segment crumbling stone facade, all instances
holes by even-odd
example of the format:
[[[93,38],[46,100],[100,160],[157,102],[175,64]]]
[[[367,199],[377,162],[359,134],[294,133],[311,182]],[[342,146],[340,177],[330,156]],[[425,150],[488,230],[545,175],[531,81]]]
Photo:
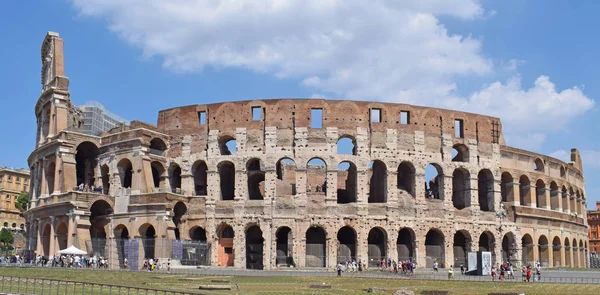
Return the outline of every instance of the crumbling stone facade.
[[[146,248],[148,240],[154,246],[157,240],[189,240],[207,244],[210,248],[210,265],[242,268],[272,268],[284,265],[300,267],[334,267],[339,261],[358,260],[374,266],[379,259],[414,260],[422,267],[437,261],[443,266],[466,263],[466,252],[480,250],[491,251],[496,261],[509,260],[516,264],[540,261],[546,266],[587,267],[588,244],[585,187],[579,152],[573,148],[570,164],[547,156],[506,146],[498,118],[456,111],[391,103],[310,99],[282,99],[243,101],[178,107],[158,112],[157,126],[136,121],[96,137],[79,133],[76,112],[71,111],[67,79],[64,75],[62,48],[63,41],[54,33],[48,33],[41,52],[52,46],[52,54],[43,58],[44,68],[51,67],[53,71],[43,73],[43,91],[36,106],[38,122],[38,144],[29,158],[32,180],[30,209],[26,213],[29,229],[29,248],[49,257],[66,245],[85,247],[92,241],[102,241],[100,248],[119,248],[123,240],[141,239],[140,252],[149,257],[172,257],[172,246]],[[96,192],[77,192],[80,183],[102,188]],[[352,146],[347,153],[338,153],[343,138]],[[116,265],[123,254],[116,254],[110,260]],[[93,243],[86,250],[96,252],[98,247]]]

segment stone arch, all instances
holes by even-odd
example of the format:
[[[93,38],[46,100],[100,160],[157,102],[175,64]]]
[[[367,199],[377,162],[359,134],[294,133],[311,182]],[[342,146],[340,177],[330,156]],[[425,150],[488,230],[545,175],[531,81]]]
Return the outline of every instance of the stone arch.
[[[97,165],[97,158],[99,151],[97,145],[89,141],[84,141],[79,144],[76,148],[76,153],[75,157],[76,165],[76,185],[82,184],[91,186],[95,184],[95,173]]]
[[[566,267],[570,267],[573,265],[572,262],[572,250],[570,242],[568,237],[564,239],[565,257],[565,265]]]
[[[338,138],[337,145],[336,144],[337,150],[337,154],[342,155],[342,154],[349,155],[357,155],[357,147],[356,140],[353,136],[349,135],[343,135]]]
[[[370,171],[369,192],[368,203],[387,203],[387,167],[383,161],[375,160],[370,163]]]
[[[155,189],[160,188],[164,188],[165,186],[164,181],[164,177],[165,169],[162,163],[161,163],[157,161],[152,161],[151,164],[151,169],[153,181],[153,185]]]
[[[233,247],[234,239],[234,230],[230,225],[226,224],[222,224],[219,228],[217,232],[218,240],[218,253],[217,257],[218,259],[217,264],[220,266],[234,266],[234,255],[235,255]]]
[[[520,196],[520,205],[523,206],[529,206],[531,203],[530,188],[531,190],[530,184],[531,186],[529,179],[526,175],[522,175],[519,180]]]
[[[532,237],[528,234],[524,234],[521,240],[522,247],[522,264],[525,265],[532,265],[534,262],[534,244]]]
[[[559,208],[561,199],[560,194],[559,188],[556,182],[552,181],[550,184],[550,208],[553,210],[558,210]]]
[[[583,268],[587,267],[586,266],[586,258],[584,249],[584,245],[582,240],[579,240],[579,245],[578,249],[579,255],[579,263],[578,267]]]
[[[47,167],[45,171],[45,177],[47,185],[48,194],[52,194],[53,193],[55,189],[54,185],[55,181],[55,176],[56,166],[55,162],[50,162]]]
[[[501,190],[502,202],[514,202],[514,183],[513,185],[514,180],[512,176],[509,172],[503,172],[501,176]]]
[[[467,253],[471,250],[472,239],[470,234],[465,230],[460,230],[455,232],[453,242],[454,262],[454,266],[458,266],[462,265],[466,267],[467,265]]]
[[[156,231],[153,225],[148,223],[144,223],[139,227],[138,234],[142,237],[142,241],[144,252],[144,258],[155,258],[156,235]]]
[[[491,252],[492,256],[492,262],[496,264],[497,260],[495,248],[496,243],[494,234],[489,231],[485,231],[480,235],[479,240],[479,251],[486,251]]]
[[[327,186],[327,166],[326,162],[322,158],[314,157],[309,160],[306,165],[306,175],[307,179],[306,184],[306,190],[308,194],[317,195],[325,195]]]
[[[276,189],[277,195],[296,195],[297,191],[296,184],[296,164],[291,158],[285,157],[278,160],[276,164],[276,173],[277,177],[276,182]]]
[[[426,197],[427,199],[431,199],[444,200],[444,174],[443,170],[439,164],[433,163],[429,163],[425,168],[425,175]]]
[[[456,144],[453,146],[452,155],[452,161],[455,162],[469,162],[469,150],[467,146],[463,144]]]
[[[207,190],[207,178],[208,168],[206,162],[201,160],[197,160],[192,166],[192,171],[194,179],[194,191],[195,195],[200,196],[204,196],[208,195]]]
[[[203,227],[197,226],[193,226],[189,231],[190,240],[199,242],[205,244],[207,243],[207,238],[206,231]]]
[[[387,255],[387,232],[383,228],[379,227],[374,227],[369,231],[368,236],[368,253],[369,265],[372,267],[377,266],[381,263],[382,259],[386,259]]]
[[[427,232],[425,239],[426,257],[426,267],[431,268],[434,262],[437,262],[439,267],[444,268],[445,266],[445,238],[443,232],[437,229],[433,228]]]
[[[184,203],[180,201],[181,202],[177,202],[173,208],[173,215],[172,220],[175,226],[175,227],[174,231],[176,240],[180,240],[180,231],[179,226],[181,222],[182,217],[187,213],[187,207]]]
[[[265,196],[265,173],[262,161],[257,158],[252,158],[246,163],[247,183],[248,195],[250,200],[264,200]]]
[[[471,188],[470,185],[470,175],[469,171],[463,168],[456,168],[453,173],[453,181],[452,179],[453,189],[452,200],[455,208],[460,210],[471,206],[470,193]]]
[[[235,137],[232,135],[224,134],[219,137],[218,141],[220,153],[222,155],[231,155],[236,153],[237,149],[237,143]]]
[[[217,165],[219,173],[220,181],[220,190],[221,200],[233,200],[235,196],[235,166],[232,162],[228,161],[222,161]]]
[[[307,229],[305,238],[306,240],[306,256],[305,267],[326,267],[327,259],[327,251],[326,253],[327,242],[326,231],[322,227],[318,226],[312,226]]]
[[[60,222],[57,227],[56,232],[56,237],[59,250],[62,250],[67,248],[68,247],[67,243],[68,237],[68,227],[66,222]]]
[[[337,203],[342,204],[348,203],[352,203],[357,201],[357,170],[356,166],[353,162],[349,161],[343,161],[338,165],[337,170]]]
[[[544,172],[545,170],[544,163],[541,158],[536,158],[534,161],[533,169],[536,171],[540,172]]]
[[[245,236],[246,244],[246,269],[263,269],[263,246],[264,240],[262,231],[258,225],[251,225],[246,231],[246,238]]]
[[[536,182],[536,207],[539,208],[544,208],[546,205],[546,185],[542,179],[538,179]]]
[[[281,265],[290,266],[295,265],[293,258],[293,236],[291,228],[287,226],[282,226],[277,229],[276,234],[276,265]]]
[[[561,190],[562,200],[562,208],[563,212],[566,212],[568,209],[569,211],[569,198],[567,190],[565,186],[563,185]]]
[[[502,241],[501,256],[502,262],[509,262],[513,264],[513,265],[517,263],[517,256],[518,248],[517,241],[515,235],[511,232],[507,232],[503,237]]]
[[[416,171],[414,166],[411,162],[407,161],[403,161],[398,167],[397,172],[397,185],[398,189],[403,190],[410,194],[411,196],[415,197],[415,193],[416,189],[415,184],[415,177]]]
[[[414,252],[416,241],[416,236],[414,232],[411,228],[405,227],[400,229],[398,233],[397,243],[398,261],[412,261],[414,257]]]
[[[43,256],[47,258],[51,255],[55,255],[52,253],[50,253],[51,232],[51,224],[47,223],[41,228],[43,229],[41,234],[42,246]]]
[[[338,259],[337,257],[338,262],[342,263],[356,260],[356,253],[357,235],[355,230],[351,226],[347,225],[338,230],[337,235],[337,239],[339,243],[337,253]]]
[[[175,163],[171,163],[171,164],[168,170],[168,175],[171,188],[171,192],[181,194],[182,192],[181,187],[182,189],[182,176],[181,178],[182,171],[181,167],[179,165]]]
[[[571,246],[572,248],[573,264],[572,264],[574,268],[579,268],[578,251],[578,247],[577,242],[575,238],[574,239],[573,237]]]
[[[495,210],[494,197],[494,177],[492,172],[488,169],[481,169],[478,175],[478,199],[480,210],[489,212],[493,212]]]
[[[561,252],[562,244],[559,236],[555,236],[553,239],[552,244],[552,249],[553,257],[552,266],[557,267],[559,267],[561,262]]]
[[[549,243],[547,237],[544,235],[540,235],[538,239],[538,253],[539,260],[543,266],[547,267],[549,264]]]
[[[106,232],[106,227],[110,222],[109,218],[114,212],[112,207],[110,203],[102,199],[97,199],[90,207],[90,215],[89,219],[90,223],[90,229],[89,227],[91,242],[91,251],[96,255],[102,256],[105,255],[106,243],[108,234]]]
[[[167,146],[165,142],[160,138],[156,137],[156,138],[151,139],[149,148],[150,153],[156,155],[160,156],[164,156],[164,152],[167,150]]]
[[[119,174],[121,188],[131,188],[132,186],[133,172],[133,167],[132,163],[129,159],[125,158],[123,158],[118,162],[117,167]]]
[[[101,169],[102,187],[102,191],[105,195],[109,194],[110,190],[110,170],[108,166],[109,165],[104,164],[106,165],[102,165]]]

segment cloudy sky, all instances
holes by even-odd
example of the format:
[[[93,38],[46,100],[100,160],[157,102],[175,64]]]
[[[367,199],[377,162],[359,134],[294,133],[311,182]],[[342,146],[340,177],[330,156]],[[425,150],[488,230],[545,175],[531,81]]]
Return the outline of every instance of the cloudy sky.
[[[283,0],[279,1],[109,0],[50,0],[46,1],[8,1],[0,12],[0,32],[4,38],[0,53],[3,58],[0,74],[4,92],[0,114],[4,147],[0,157],[0,166],[24,167],[35,140],[34,104],[40,93],[40,46],[46,31],[56,31],[65,39],[66,55],[65,61],[73,102],[79,105],[94,99],[122,117],[155,123],[158,110],[181,105],[261,98],[300,97],[390,101],[463,110],[501,117],[508,145],[552,155],[568,161],[570,148],[576,147],[582,152],[590,208],[600,197],[600,144],[596,137],[600,129],[596,101],[600,91],[596,79],[600,61],[594,57],[600,50],[600,43],[595,30],[600,24],[594,12],[600,10],[600,1],[523,1],[429,0],[395,1]]]

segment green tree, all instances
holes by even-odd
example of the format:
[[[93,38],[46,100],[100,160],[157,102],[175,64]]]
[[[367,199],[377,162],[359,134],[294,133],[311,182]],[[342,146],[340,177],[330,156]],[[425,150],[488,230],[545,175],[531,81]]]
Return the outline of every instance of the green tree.
[[[0,243],[3,245],[0,245],[0,250],[5,251],[9,251],[14,249],[12,245],[14,242],[14,238],[12,234],[8,229],[4,228],[0,231]]]
[[[27,193],[22,193],[22,194],[18,196],[15,205],[15,207],[22,212],[26,211],[27,210],[27,206],[29,199],[29,194]]]

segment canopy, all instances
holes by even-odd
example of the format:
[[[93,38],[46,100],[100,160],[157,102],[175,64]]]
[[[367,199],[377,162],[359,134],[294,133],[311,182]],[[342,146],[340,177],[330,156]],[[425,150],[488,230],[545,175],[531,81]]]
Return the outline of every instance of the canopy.
[[[87,255],[87,252],[84,251],[79,249],[72,245],[72,246],[69,247],[65,249],[59,251],[60,254],[71,255]]]

